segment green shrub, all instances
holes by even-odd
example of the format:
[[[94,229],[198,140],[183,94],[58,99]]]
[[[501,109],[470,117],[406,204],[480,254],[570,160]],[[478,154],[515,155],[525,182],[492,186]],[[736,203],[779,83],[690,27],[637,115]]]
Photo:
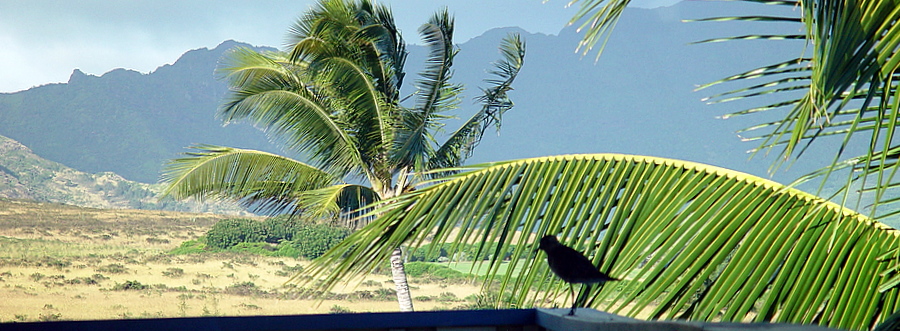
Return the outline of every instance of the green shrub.
[[[439,248],[433,248],[433,246],[439,246],[436,244],[426,244],[413,250],[409,253],[408,260],[411,262],[437,262],[439,258],[443,257],[447,257],[447,251],[444,247],[448,248],[451,246],[445,244],[440,246]]]
[[[243,242],[235,245],[228,249],[231,251],[241,252],[267,256],[272,256],[276,249],[271,245],[265,242]]]
[[[168,253],[174,255],[189,254],[193,254],[200,253],[217,250],[218,249],[207,246],[205,237],[202,237],[197,240],[189,240],[184,242],[178,247]]]
[[[204,236],[196,240],[185,241],[177,248],[168,253],[173,254],[187,254],[228,250],[268,256],[283,257],[302,257],[313,259],[319,256],[349,235],[351,230],[320,224],[314,224],[295,217],[285,216],[277,216],[261,222],[245,219],[228,219],[217,222]]]
[[[289,241],[284,241],[278,245],[276,250],[273,254],[273,256],[280,257],[290,257],[297,258],[301,256],[301,251],[296,247]]]
[[[293,267],[287,266],[288,265],[282,266],[282,270],[276,271],[275,274],[277,276],[289,277],[297,274],[303,271],[303,267],[298,264]]]
[[[348,236],[352,232],[348,229],[319,224],[311,224],[301,227],[294,235],[294,240],[288,241],[288,244],[297,250],[300,256],[310,259],[315,259]]]
[[[112,290],[116,291],[139,290],[143,290],[151,288],[149,285],[145,285],[135,280],[130,280],[123,283],[116,283],[112,288]]]
[[[246,219],[227,219],[218,222],[208,231],[206,237],[207,245],[218,248],[227,249],[240,243],[245,242],[263,242],[266,238],[266,230],[262,222]]]
[[[444,280],[466,280],[467,275],[461,272],[445,266],[437,264],[425,262],[411,262],[405,264],[405,271],[408,276],[419,278],[432,278]]]
[[[100,272],[116,274],[120,274],[127,273],[128,269],[124,266],[121,264],[112,263],[114,264],[109,264],[105,266],[102,266],[96,269],[96,271]]]
[[[474,244],[466,244],[459,246],[454,252],[452,244],[443,244],[429,243],[421,246],[410,252],[409,257],[409,262],[441,262],[446,260],[459,261],[466,261],[487,260],[494,254],[497,247],[496,243],[491,244],[484,248],[483,252],[478,252],[478,245]],[[503,256],[502,260],[508,260],[511,256],[514,246],[510,246]]]
[[[236,283],[228,286],[224,289],[224,293],[232,295],[247,296],[254,296],[266,294],[266,291],[258,287],[255,283],[247,281],[242,283]]]
[[[489,291],[482,291],[481,293],[469,295],[464,300],[468,302],[468,304],[464,304],[458,308],[466,310],[491,309],[497,309],[498,307],[496,303],[499,299],[499,295],[495,292]]]
[[[174,278],[179,278],[183,276],[184,274],[184,270],[180,268],[173,268],[169,267],[171,268],[167,268],[167,270],[162,272],[163,275],[167,277]]]
[[[443,292],[438,296],[437,300],[443,302],[454,302],[461,301],[454,293],[450,292]]]
[[[465,256],[466,260],[458,260],[461,261],[466,261],[489,260],[492,255],[494,255],[498,245],[497,243],[493,243],[484,248],[484,250],[478,255],[478,245],[472,244],[468,244],[463,247],[461,251]],[[514,245],[509,246],[501,259],[502,260],[509,260],[515,247]]]
[[[329,310],[330,315],[331,314],[343,314],[352,313],[352,311],[345,307],[337,305],[333,305]]]
[[[266,219],[263,223],[263,225],[266,231],[266,242],[276,244],[282,241],[287,241],[292,240],[298,229],[305,225],[306,222],[304,222],[296,217],[292,217],[288,215],[283,215]]]
[[[151,244],[167,244],[171,242],[167,239],[161,239],[153,237],[150,237],[146,239],[147,242]]]

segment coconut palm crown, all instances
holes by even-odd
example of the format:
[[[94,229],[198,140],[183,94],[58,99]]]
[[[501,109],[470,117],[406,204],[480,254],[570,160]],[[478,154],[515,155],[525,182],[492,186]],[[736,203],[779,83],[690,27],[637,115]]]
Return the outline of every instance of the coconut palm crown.
[[[462,86],[451,82],[453,60],[458,51],[452,41],[454,22],[446,9],[436,13],[418,30],[428,51],[424,68],[416,81],[413,95],[401,97],[407,49],[389,9],[372,1],[322,0],[291,27],[288,34],[289,45],[284,51],[260,52],[245,48],[234,49],[218,69],[232,89],[218,114],[225,122],[248,121],[282,144],[287,151],[308,161],[260,151],[209,145],[196,146],[185,157],[173,160],[163,174],[164,194],[176,198],[223,199],[234,200],[257,212],[270,214],[291,212],[347,220],[350,227],[358,227],[367,220],[354,217],[351,212],[370,203],[409,192],[420,178],[415,175],[437,168],[460,166],[490,126],[500,127],[502,115],[514,106],[507,94],[523,63],[525,45],[516,34],[509,35],[500,44],[501,61],[495,62],[487,87],[478,99],[482,107],[455,131],[443,132],[444,122],[452,117],[447,112],[458,107]],[[398,248],[391,259],[401,310],[413,310]]]

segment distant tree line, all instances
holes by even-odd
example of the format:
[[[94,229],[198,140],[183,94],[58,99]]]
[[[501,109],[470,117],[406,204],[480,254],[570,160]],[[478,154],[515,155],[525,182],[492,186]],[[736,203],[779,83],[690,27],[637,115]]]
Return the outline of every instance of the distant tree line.
[[[487,246],[480,252],[478,251],[480,244],[462,244],[454,248],[452,243],[445,243],[441,244],[435,243],[430,243],[421,246],[409,253],[408,258],[409,262],[446,262],[453,261],[457,262],[464,261],[473,261],[488,260],[492,259],[496,251],[497,247],[496,243]],[[509,260],[515,248],[514,244],[504,251],[500,260]]]

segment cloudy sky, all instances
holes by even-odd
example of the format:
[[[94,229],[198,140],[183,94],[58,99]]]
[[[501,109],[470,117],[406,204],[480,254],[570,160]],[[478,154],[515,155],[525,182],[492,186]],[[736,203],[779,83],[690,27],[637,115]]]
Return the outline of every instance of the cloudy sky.
[[[116,68],[127,68],[147,73],[174,61],[186,51],[203,47],[212,48],[223,41],[231,39],[256,45],[281,47],[285,33],[293,21],[316,1],[310,0],[199,0],[183,1],[161,0],[82,0],[78,1],[36,0],[20,1],[0,0],[0,92],[14,92],[49,83],[65,82],[75,68],[89,74],[100,75]],[[446,6],[456,17],[456,42],[461,43],[495,27],[518,26],[530,32],[556,34],[564,27],[577,8],[566,8],[567,0],[397,0],[381,0],[391,6],[398,24],[408,42],[417,42],[416,28],[435,11]],[[631,5],[646,8],[672,4],[675,0],[633,0]]]

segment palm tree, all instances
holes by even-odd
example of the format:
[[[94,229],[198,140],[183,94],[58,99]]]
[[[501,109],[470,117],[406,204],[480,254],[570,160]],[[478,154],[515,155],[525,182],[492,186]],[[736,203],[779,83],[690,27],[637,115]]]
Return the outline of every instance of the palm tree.
[[[374,212],[382,216],[313,262],[305,271],[311,280],[324,279],[323,288],[334,286],[350,275],[364,274],[377,267],[400,244],[416,247],[425,242],[479,243],[480,253],[496,257],[511,255],[505,274],[500,272],[502,262],[496,258],[479,263],[487,264],[486,289],[499,282],[500,294],[497,306],[519,307],[565,305],[571,300],[567,285],[552,276],[545,260],[535,252],[543,235],[557,235],[563,243],[587,254],[602,272],[621,280],[587,292],[587,306],[636,317],[697,320],[811,323],[846,329],[868,329],[885,319],[900,306],[900,232],[828,200],[761,178],[712,166],[663,158],[602,154],[560,156],[506,161],[465,167],[463,171],[426,183],[416,191],[383,201]]]
[[[900,147],[893,138],[900,121],[900,95],[897,88],[900,75],[900,56],[896,53],[900,39],[900,14],[894,2],[875,0],[824,1],[814,0],[781,1],[745,0],[746,2],[800,8],[796,16],[770,16],[754,15],[701,19],[701,21],[742,21],[795,23],[798,27],[787,34],[775,35],[752,34],[709,40],[705,42],[751,39],[768,39],[774,44],[783,39],[799,39],[807,41],[804,49],[797,49],[797,57],[737,74],[701,87],[727,83],[745,83],[739,88],[707,98],[712,102],[722,102],[774,95],[778,100],[761,104],[723,117],[777,112],[784,115],[783,119],[754,125],[742,131],[746,139],[761,141],[756,151],[768,151],[780,147],[773,169],[790,159],[799,158],[812,143],[834,137],[840,142],[832,145],[835,149],[833,161],[818,171],[798,179],[797,183],[821,177],[820,193],[834,171],[843,170],[848,176],[842,186],[844,204],[854,191],[868,194],[869,206],[862,205],[862,194],[858,197],[854,208],[871,208],[869,214],[878,219],[900,214],[896,189],[900,184],[900,178],[893,176],[900,168]],[[582,21],[581,28],[588,29],[579,47],[585,53],[595,46],[604,44],[622,11],[631,0],[582,0],[581,8],[570,24]],[[854,144],[866,150],[865,154],[847,157],[844,152]],[[882,213],[876,209],[882,205]]]
[[[162,180],[167,184],[164,194],[180,199],[191,197],[235,200],[256,211],[269,214],[299,212],[321,216],[338,217],[375,201],[391,198],[412,191],[415,183],[425,177],[416,175],[437,168],[458,166],[469,156],[487,128],[500,125],[503,114],[514,106],[506,95],[523,63],[524,45],[518,35],[509,35],[500,45],[502,60],[496,63],[488,87],[478,99],[483,106],[455,131],[449,133],[440,141],[444,120],[451,118],[446,112],[457,107],[462,86],[451,83],[453,60],[457,50],[452,41],[453,20],[446,9],[436,13],[419,30],[429,51],[425,68],[417,81],[412,106],[402,105],[401,87],[404,82],[405,44],[388,8],[368,1],[322,0],[292,26],[289,32],[290,47],[282,52],[258,52],[245,48],[233,50],[221,70],[233,90],[218,114],[227,122],[246,120],[283,142],[286,149],[310,162],[261,151],[206,145],[197,146],[186,157],[173,160],[166,169]],[[403,269],[401,251],[397,245],[391,258],[401,311],[412,311],[412,305]]]

